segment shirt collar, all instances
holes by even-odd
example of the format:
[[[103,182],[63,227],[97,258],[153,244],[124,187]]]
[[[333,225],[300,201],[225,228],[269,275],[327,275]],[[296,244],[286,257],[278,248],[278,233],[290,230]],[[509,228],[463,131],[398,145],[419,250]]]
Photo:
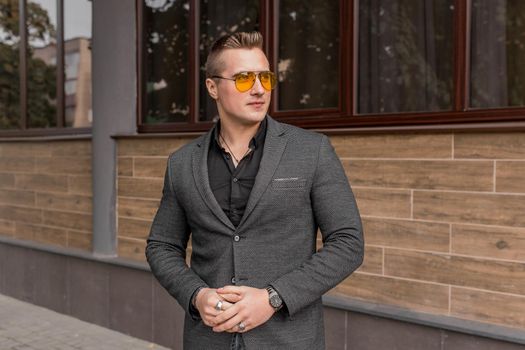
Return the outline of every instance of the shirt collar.
[[[260,146],[264,144],[267,126],[267,116],[261,122],[258,129],[256,133],[250,142],[249,147],[253,150]],[[224,150],[219,141],[220,127],[220,120],[218,120],[215,127],[213,136],[216,144],[219,148]]]

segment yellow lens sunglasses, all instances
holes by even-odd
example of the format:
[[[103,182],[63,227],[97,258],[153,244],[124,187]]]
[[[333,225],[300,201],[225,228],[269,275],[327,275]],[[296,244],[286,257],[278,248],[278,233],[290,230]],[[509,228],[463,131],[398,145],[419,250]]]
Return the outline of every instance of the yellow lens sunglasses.
[[[234,81],[236,87],[239,92],[245,92],[249,90],[254,86],[256,78],[258,77],[261,84],[265,90],[270,91],[275,88],[277,81],[274,73],[270,71],[263,71],[258,73],[252,72],[242,72],[234,75],[233,78],[228,78],[216,75],[211,78],[215,78]]]

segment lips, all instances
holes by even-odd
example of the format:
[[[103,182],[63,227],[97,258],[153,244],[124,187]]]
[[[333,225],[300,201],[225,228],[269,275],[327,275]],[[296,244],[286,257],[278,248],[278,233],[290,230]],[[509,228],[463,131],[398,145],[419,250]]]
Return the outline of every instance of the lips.
[[[248,105],[252,106],[259,107],[264,105],[264,101],[256,101],[248,103]]]

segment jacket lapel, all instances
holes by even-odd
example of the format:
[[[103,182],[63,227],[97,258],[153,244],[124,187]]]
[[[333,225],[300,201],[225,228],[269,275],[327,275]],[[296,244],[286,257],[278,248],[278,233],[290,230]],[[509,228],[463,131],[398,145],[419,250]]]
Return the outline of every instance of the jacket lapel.
[[[208,152],[214,128],[212,128],[197,145],[193,151],[192,160],[193,175],[195,180],[196,186],[205,203],[216,217],[228,227],[235,231],[235,227],[231,222],[218,203],[211,189],[209,182],[208,168],[207,164]]]
[[[241,227],[253,210],[268,186],[278,166],[287,142],[287,137],[284,136],[284,131],[279,123],[269,116],[267,116],[268,121],[267,128],[267,132],[264,145],[263,154],[260,164],[258,173],[247,203],[244,214],[238,226]]]

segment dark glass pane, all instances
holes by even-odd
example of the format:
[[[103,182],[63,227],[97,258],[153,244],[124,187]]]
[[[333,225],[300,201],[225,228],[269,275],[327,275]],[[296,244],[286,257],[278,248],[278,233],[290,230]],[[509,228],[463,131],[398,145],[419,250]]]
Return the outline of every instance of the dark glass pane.
[[[188,45],[189,38],[188,29],[189,1],[173,0],[144,0],[144,26],[145,30],[143,38],[144,46],[145,70],[144,74],[146,94],[145,103],[145,114],[142,121],[148,124],[170,122],[188,122],[189,113],[188,74],[189,70]]]
[[[91,15],[92,9],[92,2],[89,0],[66,0],[64,3],[64,46],[65,54],[64,58],[65,80],[64,84],[65,102],[65,125],[69,127],[90,127],[92,123],[91,88],[91,51],[90,46],[92,31]]]
[[[27,103],[28,123],[29,127],[43,128],[48,127],[55,127],[57,118],[56,99],[56,80],[57,76],[56,71],[57,53],[56,40],[57,14],[56,1],[52,0],[32,0],[27,2],[28,59]]]
[[[0,129],[5,129],[18,128],[20,120],[20,111],[19,56],[19,21],[18,0],[0,1]]]
[[[279,82],[278,91],[278,109],[285,110],[338,107],[339,102],[339,83],[340,75],[339,58],[340,54],[339,1],[315,0],[311,1],[291,0],[284,0],[279,2],[278,65],[277,69]]]
[[[372,0],[359,2],[359,37],[358,94],[358,113],[393,113],[398,112],[452,110],[454,92],[453,85],[453,38],[454,0]]]
[[[214,119],[218,114],[215,101],[209,97],[205,84],[205,65],[208,52],[212,43],[218,38],[224,35],[242,31],[250,31],[259,30],[259,0],[232,0],[214,1],[202,0],[200,8],[200,36],[199,53],[200,57],[199,68],[199,92],[200,96],[199,117],[199,121],[209,121]]]
[[[471,55],[470,106],[476,108],[519,106],[525,106],[525,0],[472,0]]]

